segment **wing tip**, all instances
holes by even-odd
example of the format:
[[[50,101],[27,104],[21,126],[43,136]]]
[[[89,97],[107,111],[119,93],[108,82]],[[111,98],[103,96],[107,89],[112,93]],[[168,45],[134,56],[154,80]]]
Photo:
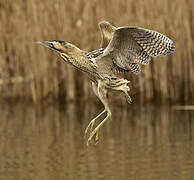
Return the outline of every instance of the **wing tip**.
[[[166,55],[168,55],[174,52],[176,48],[175,47],[174,43],[171,39],[171,43],[170,44],[167,52]]]

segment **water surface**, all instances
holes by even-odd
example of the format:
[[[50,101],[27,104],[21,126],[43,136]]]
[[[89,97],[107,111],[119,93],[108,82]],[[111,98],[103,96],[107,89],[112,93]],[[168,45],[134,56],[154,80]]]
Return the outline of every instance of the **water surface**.
[[[65,180],[75,180],[79,179],[84,180],[90,179],[91,180],[163,180],[190,180],[194,179],[194,111],[174,111],[168,107],[155,107],[149,106],[142,108],[136,105],[127,105],[124,107],[112,107],[113,117],[100,131],[100,142],[95,146],[87,147],[83,134],[89,120],[102,110],[102,107],[98,107],[93,104],[87,105],[69,104],[65,106],[49,105],[14,104],[10,105],[3,104],[0,110],[0,180]]]

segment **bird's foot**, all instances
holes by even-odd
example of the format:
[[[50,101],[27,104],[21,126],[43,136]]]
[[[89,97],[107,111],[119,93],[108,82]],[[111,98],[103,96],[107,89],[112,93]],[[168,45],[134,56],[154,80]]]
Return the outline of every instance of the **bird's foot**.
[[[126,95],[126,99],[129,104],[133,103],[132,102],[132,100],[130,96],[128,95]]]
[[[99,129],[95,128],[90,134],[90,135],[87,141],[87,145],[88,147],[92,139],[94,140],[95,146],[97,144],[99,139],[98,132]]]
[[[87,133],[90,128],[90,131],[91,133],[94,127],[95,123],[95,122],[102,114],[106,112],[105,108],[100,114],[90,121],[90,122],[87,127],[85,131],[85,137]]]
[[[85,137],[87,133],[90,128],[90,133],[92,131],[95,124],[95,120],[97,119],[92,119],[94,120],[91,120],[87,127],[85,131]]]

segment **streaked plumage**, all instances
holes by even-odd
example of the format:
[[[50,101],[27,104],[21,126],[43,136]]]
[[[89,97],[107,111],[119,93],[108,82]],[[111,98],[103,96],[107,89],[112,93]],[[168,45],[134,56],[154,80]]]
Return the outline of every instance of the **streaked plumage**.
[[[122,92],[125,96],[128,102],[131,103],[131,97],[127,94],[130,89],[128,86],[129,81],[121,77],[121,72],[126,72],[139,73],[141,70],[140,64],[147,65],[150,61],[151,57],[162,56],[168,55],[174,51],[175,47],[173,41],[167,37],[162,34],[155,31],[150,30],[136,27],[120,27],[118,28],[112,24],[106,21],[98,23],[100,28],[102,37],[101,48],[90,52],[89,53],[81,50],[75,46],[67,42],[55,40],[42,42],[37,42],[58,52],[65,61],[86,74],[92,81],[92,86],[95,94],[101,101],[105,107],[104,111],[92,120],[86,129],[85,133],[86,135],[90,129],[89,139],[88,137],[87,145],[93,138],[97,143],[98,139],[98,132],[100,128],[107,120],[111,116],[111,112],[108,105],[107,92],[110,90],[118,91]],[[104,119],[98,126],[94,128],[95,122],[104,112],[108,113]]]

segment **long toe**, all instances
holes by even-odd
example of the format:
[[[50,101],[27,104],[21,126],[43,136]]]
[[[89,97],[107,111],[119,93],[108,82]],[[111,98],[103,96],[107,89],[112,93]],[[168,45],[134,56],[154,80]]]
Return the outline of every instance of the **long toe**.
[[[97,133],[96,131],[94,142],[95,140],[95,145],[97,145],[99,141],[98,131]]]
[[[99,139],[98,134],[98,129],[94,129],[90,134],[88,139],[87,142],[87,146],[90,144],[93,139],[94,141],[94,143],[97,144]]]
[[[85,130],[85,136],[90,128],[90,132],[91,131],[94,125],[94,122],[91,121],[88,125],[86,129]]]
[[[96,120],[104,113],[106,112],[106,109],[104,109],[100,114],[90,121],[90,122],[87,127],[85,131],[85,137],[87,133],[90,128],[90,133],[93,131]]]

